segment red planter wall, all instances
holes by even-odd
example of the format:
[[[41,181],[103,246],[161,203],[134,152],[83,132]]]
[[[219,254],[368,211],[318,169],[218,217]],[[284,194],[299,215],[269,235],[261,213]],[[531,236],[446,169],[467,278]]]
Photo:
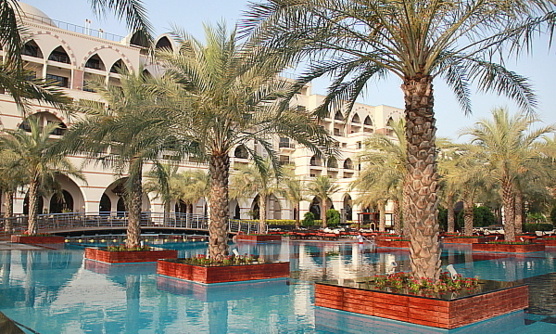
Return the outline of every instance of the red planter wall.
[[[208,284],[216,283],[242,281],[274,278],[285,277],[289,277],[289,262],[272,263],[264,264],[239,265],[227,266],[198,266],[161,260],[157,264],[157,274]]]
[[[281,240],[281,236],[279,235],[253,235],[240,234],[236,235],[236,241],[254,241],[252,242],[266,241]]]
[[[541,243],[545,245],[546,246],[556,246],[556,239],[549,239],[543,238],[539,240],[537,240],[537,243]]]
[[[382,239],[378,239],[377,241],[376,239],[376,245],[379,247],[386,247],[405,248],[409,248],[410,244],[410,242],[409,241],[395,240]]]
[[[478,243],[492,241],[494,240],[494,237],[475,237],[471,238],[451,237],[446,237],[443,239],[443,243],[456,243],[461,244],[459,243],[467,244]]]
[[[503,252],[522,253],[528,252],[545,251],[545,244],[521,244],[523,245],[515,244],[499,244],[491,243],[493,244],[485,243],[474,243],[472,246],[472,250],[475,251]]]
[[[448,301],[407,295],[402,295],[330,285],[316,283],[315,288],[315,305],[323,307],[397,320],[422,325],[450,329],[459,327],[511,312],[528,308],[528,286],[514,287],[475,296]]]
[[[16,235],[12,235],[11,238],[11,242],[15,243],[30,244],[62,244],[66,241],[64,237],[56,236],[28,236]]]
[[[137,251],[109,251],[104,249],[92,248],[85,248],[85,258],[101,262],[110,263],[125,263],[148,262],[155,262],[160,259],[169,258],[177,258],[177,250],[159,250]]]

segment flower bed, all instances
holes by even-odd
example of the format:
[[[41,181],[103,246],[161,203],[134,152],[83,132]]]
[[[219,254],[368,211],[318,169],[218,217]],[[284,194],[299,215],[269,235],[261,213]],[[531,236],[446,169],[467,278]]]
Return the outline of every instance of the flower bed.
[[[521,253],[543,251],[545,250],[545,244],[528,243],[514,242],[516,243],[504,242],[488,242],[486,243],[475,243],[471,246],[473,251],[501,252]]]
[[[509,282],[481,281],[478,287],[462,292],[445,292],[433,297],[404,293],[399,290],[383,291],[365,281],[361,282],[345,280],[341,284],[337,281],[318,282],[315,286],[315,305],[317,306],[397,320],[416,324],[449,329],[460,327],[504,314],[528,308],[528,286]]]
[[[111,251],[107,249],[99,248],[85,248],[85,258],[96,261],[107,263],[126,263],[149,262],[155,262],[160,259],[169,258],[177,258],[177,250],[157,250],[153,249],[147,250],[117,250]]]
[[[449,236],[451,237],[446,237],[443,239],[443,243],[449,243],[466,244],[479,243],[486,242],[494,240],[494,237],[472,236]]]
[[[11,243],[32,244],[63,244],[65,241],[65,237],[60,236],[44,235],[11,235]]]
[[[280,235],[260,234],[237,234],[235,237],[237,242],[238,241],[248,241],[257,242],[268,241],[281,240],[281,236]]]
[[[186,259],[166,259],[164,260],[159,260],[157,264],[157,274],[178,278],[205,284],[242,281],[289,277],[289,262],[267,263],[257,263],[234,265],[200,265],[188,264]]]
[[[396,239],[379,239],[375,241],[377,246],[380,247],[385,247],[404,248],[409,248],[410,244],[410,240]]]

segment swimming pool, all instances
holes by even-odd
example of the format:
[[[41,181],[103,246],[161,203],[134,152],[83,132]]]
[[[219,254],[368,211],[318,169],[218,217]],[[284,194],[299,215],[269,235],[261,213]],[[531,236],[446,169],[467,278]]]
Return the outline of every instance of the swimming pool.
[[[231,245],[242,254],[249,253],[275,260],[290,261],[292,273],[290,278],[244,283],[204,285],[156,275],[156,264],[108,265],[83,259],[83,247],[67,245],[64,250],[16,250],[0,252],[0,312],[40,334],[69,333],[337,333],[481,333],[556,333],[556,249],[520,257],[497,254],[472,253],[467,246],[449,246],[443,250],[443,266],[451,263],[463,275],[498,280],[523,280],[531,284],[531,306],[529,312],[518,312],[474,325],[448,331],[315,307],[312,282],[325,279],[342,279],[388,272],[409,270],[408,252],[400,249],[370,248],[351,243],[296,241],[284,241],[257,244],[247,243]],[[181,258],[206,252],[206,243],[167,243],[162,247],[178,249]]]

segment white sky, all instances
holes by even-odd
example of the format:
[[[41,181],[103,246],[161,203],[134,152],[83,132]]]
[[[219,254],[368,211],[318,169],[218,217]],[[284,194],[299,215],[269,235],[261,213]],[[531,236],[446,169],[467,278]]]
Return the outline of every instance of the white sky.
[[[240,19],[248,1],[244,0],[207,0],[203,1],[185,0],[143,0],[157,35],[170,31],[172,26],[180,27],[199,39],[203,38],[202,23],[215,23],[223,19],[231,26]],[[529,78],[536,92],[539,103],[538,115],[545,124],[556,124],[556,85],[554,84],[556,76],[556,47],[548,51],[546,39],[539,42],[532,56],[524,56],[518,61],[508,61],[505,67]],[[514,103],[503,96],[474,94],[472,98],[473,112],[472,116],[464,116],[453,94],[440,80],[435,80],[435,109],[439,136],[457,139],[457,131],[463,127],[471,126],[479,118],[488,117],[491,109],[495,107],[507,107],[513,112],[519,111]],[[88,0],[26,0],[25,3],[36,7],[47,14],[53,19],[84,26],[86,19],[92,20],[91,28],[96,29],[100,28],[107,32],[127,36],[127,30],[124,24],[113,18],[110,13],[104,18],[99,18],[92,12]],[[403,109],[403,97],[400,87],[400,81],[392,76],[389,80],[369,83],[366,95],[359,101],[371,105],[388,105]],[[321,80],[314,84],[313,93],[326,94],[326,82]]]

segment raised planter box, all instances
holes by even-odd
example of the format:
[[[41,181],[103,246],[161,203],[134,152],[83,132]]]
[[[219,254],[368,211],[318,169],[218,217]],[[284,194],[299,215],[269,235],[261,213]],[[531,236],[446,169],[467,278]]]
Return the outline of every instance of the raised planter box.
[[[403,248],[409,248],[410,244],[410,241],[405,240],[389,239],[379,239],[375,241],[377,246],[380,247],[384,247]]]
[[[467,244],[478,243],[482,243],[495,240],[494,239],[494,237],[484,237],[480,236],[474,237],[459,237],[455,236],[457,237],[446,237],[443,239],[443,243],[448,243]]]
[[[543,239],[538,239],[534,242],[541,244],[544,244],[546,246],[556,246],[556,239],[541,238]]]
[[[255,234],[252,235],[248,234],[239,234],[235,236],[237,242],[238,241],[246,241],[257,242],[270,241],[281,240],[282,237],[279,235],[259,234],[261,235]]]
[[[149,262],[155,262],[160,259],[171,258],[177,258],[177,250],[158,250],[136,251],[110,251],[100,248],[85,248],[85,258],[91,260],[107,263],[126,263]]]
[[[63,244],[65,241],[65,237],[59,236],[43,236],[11,235],[11,243],[32,244]]]
[[[472,250],[475,251],[500,252],[521,253],[530,252],[545,251],[545,244],[534,244],[536,243],[528,244],[510,244],[488,243],[474,243],[472,246]]]
[[[290,269],[289,262],[270,263],[242,265],[220,266],[200,266],[187,264],[169,260],[159,260],[157,264],[157,274],[178,278],[205,284],[242,281],[289,277]]]
[[[496,288],[478,294],[457,298],[447,299],[433,298],[387,292],[361,288],[360,284],[352,281],[353,285],[344,281],[343,285],[333,284],[329,282],[315,283],[315,302],[316,306],[369,315],[422,325],[448,329],[456,328],[512,312],[525,309],[528,305],[528,287],[524,285],[518,285],[511,282],[498,282],[490,281]]]

